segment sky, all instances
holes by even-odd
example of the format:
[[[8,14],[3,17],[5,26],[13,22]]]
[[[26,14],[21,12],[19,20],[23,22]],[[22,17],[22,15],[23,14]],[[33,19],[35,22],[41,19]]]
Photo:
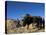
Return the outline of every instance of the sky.
[[[32,16],[39,16],[44,17],[44,6],[45,8],[44,3],[40,3],[28,2],[20,2],[12,1],[8,1],[7,4],[7,18],[14,19],[18,19],[16,18],[21,19],[22,19],[25,14],[30,14]]]

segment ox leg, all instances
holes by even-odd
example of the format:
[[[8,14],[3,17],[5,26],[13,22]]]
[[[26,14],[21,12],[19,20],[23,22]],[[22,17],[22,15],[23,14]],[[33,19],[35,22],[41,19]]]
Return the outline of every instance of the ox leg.
[[[43,29],[45,29],[45,21],[44,19],[42,23],[43,27],[42,25]]]
[[[27,31],[29,29],[29,25],[27,25]]]

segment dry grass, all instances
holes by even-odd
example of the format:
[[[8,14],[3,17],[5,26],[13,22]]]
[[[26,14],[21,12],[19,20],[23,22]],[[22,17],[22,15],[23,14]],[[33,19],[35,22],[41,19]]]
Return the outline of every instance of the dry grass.
[[[7,23],[7,32],[8,34],[15,33],[26,33],[37,32],[43,32],[45,30],[43,29],[39,30],[36,28],[32,26],[32,24],[29,25],[29,29],[27,31],[27,24],[24,28],[23,26],[18,28],[12,28],[12,24],[14,24],[13,21],[8,20]]]

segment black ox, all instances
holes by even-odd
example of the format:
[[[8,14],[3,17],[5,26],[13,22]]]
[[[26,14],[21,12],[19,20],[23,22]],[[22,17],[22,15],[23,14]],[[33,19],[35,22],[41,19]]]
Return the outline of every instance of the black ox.
[[[30,24],[34,25],[32,24],[37,23],[36,26],[39,30],[40,29],[42,28],[42,24],[44,29],[45,23],[44,19],[43,21],[42,18],[40,16],[36,17],[38,16],[30,17],[29,16],[27,17],[23,20],[23,26],[26,26],[26,23],[28,25],[27,28],[28,29]]]

